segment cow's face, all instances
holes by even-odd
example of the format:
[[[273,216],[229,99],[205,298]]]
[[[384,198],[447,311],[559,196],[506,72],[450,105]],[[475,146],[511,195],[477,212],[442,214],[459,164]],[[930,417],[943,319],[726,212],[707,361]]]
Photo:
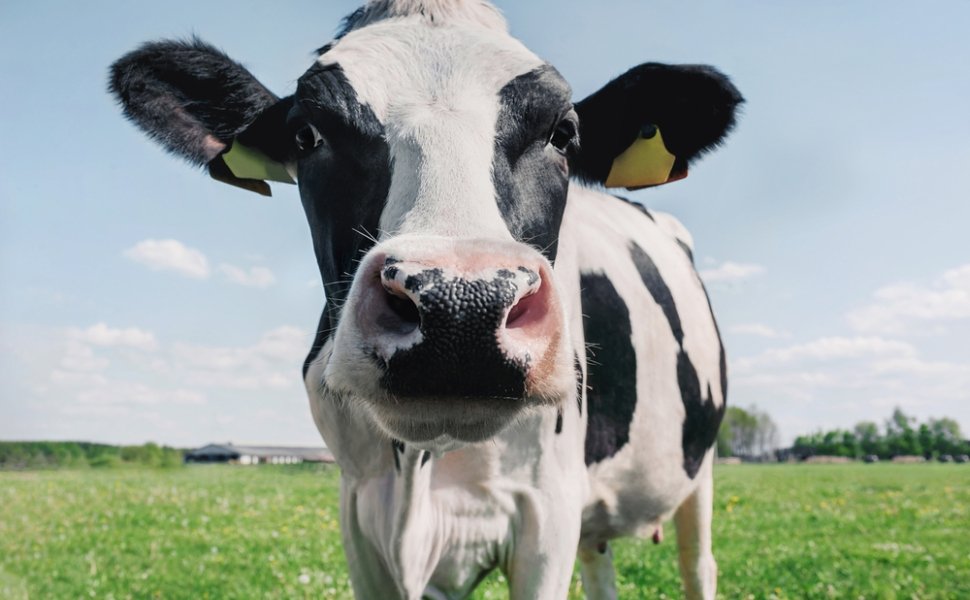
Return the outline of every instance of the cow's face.
[[[574,387],[573,364],[561,303],[551,267],[568,187],[567,155],[577,140],[578,123],[568,86],[560,75],[504,32],[474,24],[436,26],[419,17],[390,20],[350,32],[326,51],[299,81],[287,124],[297,140],[308,140],[297,161],[300,188],[328,285],[352,273],[354,284],[331,321],[337,328],[323,383],[333,391],[360,399],[390,435],[419,442],[443,436],[467,440],[489,435],[519,411],[533,404],[560,402]]]
[[[318,340],[310,360],[326,361],[321,388],[365,408],[379,427],[395,438],[425,443],[478,440],[493,434],[528,407],[560,403],[575,392],[573,355],[565,324],[566,312],[552,271],[571,173],[590,181],[631,187],[661,183],[684,176],[689,160],[718,142],[731,125],[740,96],[722,75],[709,68],[642,64],[575,106],[564,78],[509,35],[496,11],[480,2],[378,2],[350,17],[346,33],[322,50],[316,63],[299,79],[295,94],[279,101],[241,67],[202,42],[148,44],[114,64],[111,84],[129,116],[172,150],[207,166],[215,178],[266,193],[264,178],[296,176],[329,302],[321,326],[329,337]]]

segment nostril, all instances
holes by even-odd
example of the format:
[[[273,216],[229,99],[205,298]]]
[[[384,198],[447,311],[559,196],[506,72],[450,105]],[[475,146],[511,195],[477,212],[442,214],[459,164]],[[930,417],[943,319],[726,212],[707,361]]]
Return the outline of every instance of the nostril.
[[[527,317],[530,310],[530,308],[535,301],[536,294],[534,293],[520,299],[510,310],[506,319],[506,328],[512,328],[517,327],[518,322]]]
[[[384,288],[385,294],[385,298],[387,306],[393,314],[392,318],[382,319],[380,324],[386,329],[390,329],[402,334],[409,333],[418,327],[420,323],[420,316],[417,306],[407,297],[395,294],[391,290]]]
[[[537,329],[542,327],[550,312],[551,293],[552,287],[547,285],[542,285],[541,278],[537,273],[533,273],[533,277],[529,277],[529,291],[515,303],[508,312],[503,328],[515,337],[528,337],[536,333]]]

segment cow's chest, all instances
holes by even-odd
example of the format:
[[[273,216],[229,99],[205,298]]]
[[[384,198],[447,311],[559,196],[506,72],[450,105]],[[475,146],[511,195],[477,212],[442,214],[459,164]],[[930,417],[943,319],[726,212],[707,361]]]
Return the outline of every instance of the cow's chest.
[[[534,497],[537,483],[519,470],[504,474],[498,460],[498,441],[486,445],[444,453],[424,462],[424,452],[409,446],[400,452],[394,471],[385,477],[370,480],[355,487],[353,492],[358,498],[358,520],[356,525],[375,547],[379,547],[388,568],[398,580],[414,584],[419,591],[428,586],[444,598],[466,598],[479,582],[494,568],[508,569],[523,511]]]
[[[443,490],[435,500],[439,508],[437,525],[442,536],[443,552],[431,578],[430,585],[452,597],[465,597],[490,571],[504,563],[508,557],[513,519],[508,509],[515,501],[499,490],[467,489]]]

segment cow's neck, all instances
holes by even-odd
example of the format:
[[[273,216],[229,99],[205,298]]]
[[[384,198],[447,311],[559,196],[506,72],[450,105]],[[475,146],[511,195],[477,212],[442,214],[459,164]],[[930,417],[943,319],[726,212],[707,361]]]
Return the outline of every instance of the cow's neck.
[[[380,550],[385,566],[398,586],[402,598],[419,598],[430,583],[452,591],[471,587],[485,573],[505,559],[504,549],[516,504],[513,499],[506,497],[503,502],[495,503],[494,499],[503,486],[497,486],[494,476],[500,475],[495,450],[478,446],[431,457],[426,451],[405,444],[389,443],[382,474],[362,479],[344,478],[344,484],[352,495],[360,499],[355,522],[347,524]]]
[[[425,451],[395,443],[392,447],[392,452],[395,456],[395,472],[392,477],[389,517],[386,554],[389,569],[394,573],[405,597],[420,596],[430,578],[445,545],[441,529],[432,525],[436,523],[436,510],[432,497],[432,469]]]
[[[383,459],[368,462],[381,465],[381,472],[360,479],[344,476],[344,484],[352,496],[360,499],[353,523],[347,523],[380,549],[386,567],[399,584],[402,598],[419,597],[429,584],[452,593],[471,589],[483,575],[496,566],[508,570],[516,541],[523,533],[530,537],[550,535],[537,507],[548,501],[543,490],[550,481],[577,481],[566,463],[560,435],[555,433],[555,410],[534,413],[493,439],[433,456],[416,447],[388,442],[381,450]],[[528,514],[539,519],[521,517]]]

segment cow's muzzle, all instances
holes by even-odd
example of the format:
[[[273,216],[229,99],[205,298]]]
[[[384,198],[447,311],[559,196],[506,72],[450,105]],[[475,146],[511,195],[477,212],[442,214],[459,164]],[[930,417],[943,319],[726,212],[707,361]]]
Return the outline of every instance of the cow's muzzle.
[[[427,438],[444,434],[460,438],[478,438],[490,435],[524,407],[559,402],[571,387],[571,361],[564,335],[564,315],[549,263],[533,249],[514,243],[441,241],[419,244],[416,250],[402,244],[379,246],[363,261],[343,318],[355,321],[340,325],[355,328],[363,359],[376,364],[381,394],[363,398],[375,407],[378,419],[391,433],[404,438]]]
[[[447,275],[442,268],[401,261],[389,256],[379,274],[387,311],[376,319],[374,332],[394,343],[413,336],[415,343],[409,347],[399,347],[392,354],[381,357],[385,362],[385,385],[392,394],[401,397],[497,398],[518,399],[525,395],[528,372],[547,350],[530,338],[525,328],[540,329],[550,317],[549,295],[537,270],[524,265],[512,265],[474,276],[465,276],[459,270]]]

